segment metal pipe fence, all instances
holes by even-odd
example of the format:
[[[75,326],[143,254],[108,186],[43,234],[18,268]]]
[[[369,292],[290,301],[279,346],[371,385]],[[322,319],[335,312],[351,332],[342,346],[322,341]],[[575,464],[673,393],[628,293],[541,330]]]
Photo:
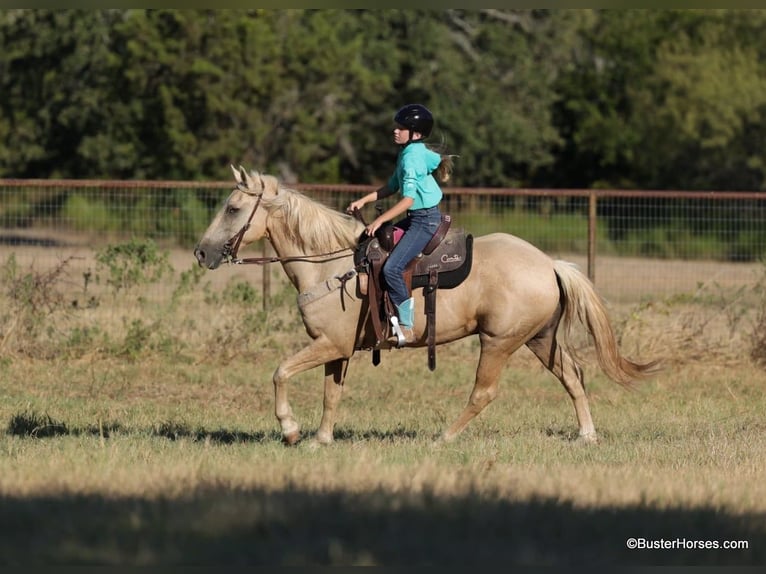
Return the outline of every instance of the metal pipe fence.
[[[503,231],[522,237],[554,257],[568,259],[582,266],[604,295],[613,300],[634,300],[692,291],[705,282],[734,288],[748,282],[762,265],[766,250],[766,193],[727,191],[702,192],[631,190],[446,188],[442,208],[453,215],[454,223],[477,236]],[[0,248],[5,256],[23,249],[41,259],[54,250],[59,258],[71,250],[86,258],[107,245],[135,238],[149,239],[177,254],[178,266],[193,265],[191,253],[196,242],[233,186],[230,182],[161,181],[47,180],[0,179]],[[290,186],[338,210],[376,187],[361,185],[297,184]],[[248,277],[259,276],[267,289],[271,274],[247,270]],[[371,206],[367,218],[375,215]],[[254,249],[268,249],[264,244]]]

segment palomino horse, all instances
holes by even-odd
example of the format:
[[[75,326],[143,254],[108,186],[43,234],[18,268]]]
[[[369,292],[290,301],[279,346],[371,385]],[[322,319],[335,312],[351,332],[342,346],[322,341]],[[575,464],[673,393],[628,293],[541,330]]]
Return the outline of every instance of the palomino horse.
[[[452,289],[438,291],[436,345],[478,334],[481,350],[474,386],[467,404],[454,423],[443,432],[441,439],[450,441],[497,396],[500,375],[510,356],[525,344],[564,386],[572,400],[579,425],[579,435],[585,442],[595,442],[596,436],[583,381],[583,371],[567,340],[570,329],[577,320],[590,332],[601,369],[611,379],[626,386],[654,371],[655,363],[637,363],[622,357],[604,306],[589,280],[571,263],[554,260],[524,240],[509,234],[497,233],[475,238],[472,271],[464,282]],[[298,292],[298,305],[311,342],[299,352],[283,360],[274,373],[275,411],[286,444],[297,443],[301,433],[287,397],[287,383],[293,375],[324,365],[324,395],[322,419],[315,438],[319,443],[330,444],[348,362],[357,349],[368,348],[373,333],[366,299],[347,283],[354,270],[353,251],[365,227],[360,221],[321,204],[296,191],[282,186],[276,177],[233,167],[236,186],[202,237],[194,252],[199,265],[212,269],[237,256],[238,248],[266,236],[276,253],[275,258],[238,260],[234,262],[280,262]],[[425,345],[424,303],[420,288],[415,291],[415,346]]]

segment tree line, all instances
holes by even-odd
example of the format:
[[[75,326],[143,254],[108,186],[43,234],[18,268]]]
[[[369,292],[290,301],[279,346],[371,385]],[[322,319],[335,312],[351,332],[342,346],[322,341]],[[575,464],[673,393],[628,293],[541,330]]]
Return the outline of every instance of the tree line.
[[[393,113],[406,102],[427,104],[437,119],[431,143],[457,156],[453,186],[762,190],[766,180],[766,42],[766,10],[425,10],[4,10],[0,11],[0,178],[227,179],[230,162],[260,169],[291,181],[365,184],[382,182],[391,172],[396,152],[391,135]]]

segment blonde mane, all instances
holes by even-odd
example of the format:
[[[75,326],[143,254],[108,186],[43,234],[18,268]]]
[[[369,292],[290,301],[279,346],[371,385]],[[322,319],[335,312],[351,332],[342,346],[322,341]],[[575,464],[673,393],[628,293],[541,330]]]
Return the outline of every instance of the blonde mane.
[[[269,212],[270,220],[282,220],[282,233],[294,242],[305,253],[326,253],[356,246],[364,225],[349,215],[342,213],[312,199],[296,190],[281,186],[276,177],[261,175],[265,183],[276,187],[276,195],[264,195],[263,204]]]

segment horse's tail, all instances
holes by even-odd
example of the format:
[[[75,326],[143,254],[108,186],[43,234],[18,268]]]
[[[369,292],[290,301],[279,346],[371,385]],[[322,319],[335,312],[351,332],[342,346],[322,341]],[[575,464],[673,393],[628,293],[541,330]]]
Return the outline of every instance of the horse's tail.
[[[567,338],[575,322],[578,321],[585,326],[593,339],[599,365],[607,376],[618,383],[629,387],[634,381],[647,377],[657,371],[659,366],[657,361],[646,363],[636,363],[622,356],[604,304],[601,298],[596,292],[592,283],[574,264],[557,259],[554,263],[554,269],[558,279],[563,298],[563,313],[560,325],[563,329],[563,336]]]

